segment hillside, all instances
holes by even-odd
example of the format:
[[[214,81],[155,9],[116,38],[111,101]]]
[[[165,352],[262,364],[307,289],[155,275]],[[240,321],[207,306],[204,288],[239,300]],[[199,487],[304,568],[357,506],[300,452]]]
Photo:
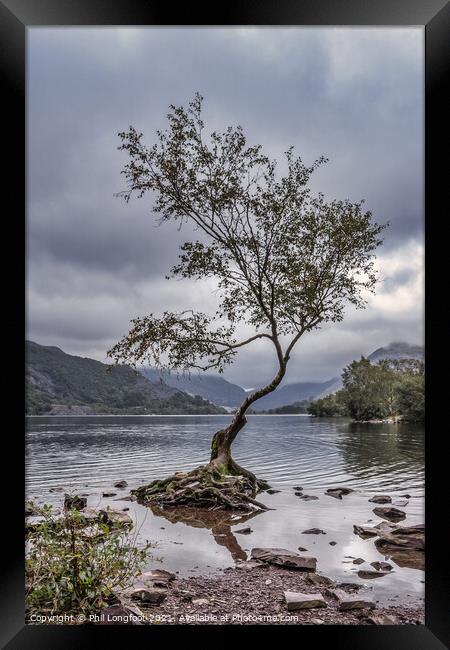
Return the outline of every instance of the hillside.
[[[193,395],[198,395],[218,405],[231,407],[237,406],[245,399],[246,393],[244,389],[237,385],[227,381],[221,377],[207,373],[198,374],[193,372],[190,376],[184,376],[166,372],[162,375],[164,384]],[[161,373],[157,370],[153,368],[144,368],[140,370],[143,375],[153,382],[160,381]]]
[[[60,348],[43,346],[26,340],[26,414],[105,414],[109,413],[162,414],[209,414],[226,413],[223,409],[206,401],[200,397],[193,397],[160,381],[152,382],[128,366],[115,366],[110,369],[107,365],[95,360],[66,354]]]
[[[295,403],[313,399],[334,384],[337,380],[334,378],[324,382],[301,382],[285,385],[254,403],[253,409],[256,413],[264,410],[275,409],[288,405],[292,405]]]

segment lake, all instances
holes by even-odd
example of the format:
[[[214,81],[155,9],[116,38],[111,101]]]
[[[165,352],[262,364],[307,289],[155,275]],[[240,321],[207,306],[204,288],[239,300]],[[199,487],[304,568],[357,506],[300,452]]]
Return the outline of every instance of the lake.
[[[68,492],[89,493],[88,506],[129,507],[139,539],[158,542],[153,555],[162,558],[162,564],[149,563],[150,567],[161,566],[185,576],[210,573],[232,566],[236,560],[248,558],[253,547],[280,547],[296,551],[300,545],[318,559],[317,571],[340,581],[361,581],[351,557],[371,561],[383,559],[371,539],[364,540],[353,533],[353,524],[372,526],[383,521],[372,512],[376,504],[367,502],[374,494],[390,494],[394,505],[408,513],[403,525],[424,523],[424,430],[421,424],[356,424],[346,420],[313,418],[309,416],[256,416],[251,416],[232,447],[235,460],[268,481],[278,494],[260,493],[257,498],[273,509],[248,518],[220,512],[205,518],[194,512],[187,516],[174,512],[156,513],[135,503],[116,500],[134,487],[177,471],[189,470],[208,461],[211,435],[230,420],[230,416],[134,416],[28,417],[26,437],[26,498],[61,506],[63,491],[49,491],[59,487]],[[365,582],[373,597],[383,603],[418,603],[424,596],[424,574],[421,570],[400,567],[395,564],[391,574]],[[354,492],[340,500],[324,495],[325,489],[336,486],[351,487]],[[293,487],[302,485],[305,494],[317,496],[318,500],[304,501],[295,496]],[[308,535],[301,532],[314,527],[322,528],[327,535]],[[113,483],[122,478],[129,482],[125,491],[113,487]],[[250,535],[234,534],[236,530],[249,525],[253,531]],[[116,497],[102,498],[102,490],[117,492]],[[404,493],[411,497],[405,506]]]

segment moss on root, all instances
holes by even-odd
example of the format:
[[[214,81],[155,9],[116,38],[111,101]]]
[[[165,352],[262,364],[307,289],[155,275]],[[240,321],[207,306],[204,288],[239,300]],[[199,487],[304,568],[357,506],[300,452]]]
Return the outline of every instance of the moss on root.
[[[188,506],[211,509],[225,509],[241,511],[250,511],[256,508],[263,510],[270,509],[263,504],[253,499],[259,490],[258,481],[246,476],[228,474],[228,467],[224,464],[213,464],[201,466],[189,472],[178,472],[166,479],[154,481],[131,491],[137,497],[137,501],[143,505],[155,505],[161,507],[175,507]]]

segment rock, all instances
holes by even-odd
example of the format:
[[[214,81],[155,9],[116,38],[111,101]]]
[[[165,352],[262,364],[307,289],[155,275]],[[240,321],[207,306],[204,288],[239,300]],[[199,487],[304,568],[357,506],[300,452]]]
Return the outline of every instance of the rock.
[[[372,624],[379,625],[398,625],[399,623],[397,617],[389,615],[383,614],[379,614],[377,615],[373,615],[367,618],[367,622]]]
[[[328,606],[322,594],[304,594],[296,592],[286,591],[283,593],[287,606],[288,611],[303,609],[308,609],[326,607]]]
[[[117,495],[117,493],[113,492],[106,491],[102,493],[102,497],[112,497]]]
[[[408,494],[404,494],[399,496],[401,496],[401,497],[409,500],[411,497],[412,496]]]
[[[358,535],[363,538],[374,537],[378,536],[379,535],[378,531],[376,531],[372,528],[367,527],[354,525],[353,528],[354,533]]]
[[[303,496],[303,493],[301,492],[295,492],[294,494],[299,497]]]
[[[138,578],[138,580],[146,585],[150,585],[154,587],[167,588],[169,583],[175,579],[175,574],[168,571],[158,569],[156,570],[148,571],[141,574]]]
[[[127,481],[124,480],[120,480],[115,483],[114,482],[114,487],[119,488],[124,488],[128,486],[128,485]]]
[[[384,555],[388,555],[398,566],[403,567],[421,569],[425,569],[425,528],[422,524],[417,526],[401,527],[397,527],[392,529],[388,532],[383,533],[375,543],[377,550]]]
[[[302,531],[302,534],[326,534],[324,531],[318,528],[312,528],[310,529],[309,529]]]
[[[209,600],[204,598],[198,598],[196,599],[192,599],[191,601],[193,605],[196,605],[201,606],[209,604]]]
[[[57,486],[59,487],[54,487],[49,489],[49,492],[52,493],[57,492],[61,492],[65,490],[63,489],[65,488]]]
[[[384,519],[391,521],[400,521],[406,518],[406,513],[394,507],[377,507],[373,509],[374,514]]]
[[[234,533],[241,534],[245,534],[247,535],[252,533],[254,531],[249,527],[245,527],[247,528],[244,528],[234,531]]]
[[[369,608],[372,609],[376,607],[375,603],[370,599],[348,594],[340,590],[335,591],[339,593],[336,596],[338,600],[339,604],[339,610],[342,611],[365,609]]]
[[[105,524],[113,528],[117,527],[128,526],[133,527],[133,522],[130,516],[124,512],[113,510],[109,508],[105,510],[99,510],[99,519]]]
[[[265,491],[267,492],[267,493],[272,495],[280,492],[280,490],[270,489],[269,489]]]
[[[354,564],[358,565],[363,563],[366,561],[362,558],[358,558],[354,560],[353,559],[353,564]]]
[[[299,486],[294,486],[293,489],[297,491],[302,491],[303,489],[303,487]]]
[[[311,623],[315,625],[319,625],[324,624],[324,620],[322,619],[316,618],[312,618],[311,621]]]
[[[387,562],[383,561],[376,561],[369,563],[378,571],[386,571],[388,572],[392,570],[392,565]]]
[[[140,625],[142,624],[138,617],[143,617],[143,614],[136,608],[131,608],[122,604],[114,604],[100,611],[99,614],[100,619],[98,623],[106,625],[120,625],[125,624]]]
[[[299,546],[298,549],[298,550],[302,552],[307,552],[305,551],[309,550],[303,547]]]
[[[365,570],[359,570],[357,574],[360,578],[365,579],[373,579],[381,577],[385,575],[387,575],[388,572]]]
[[[139,600],[145,603],[151,603],[158,604],[164,601],[167,596],[167,593],[165,589],[150,588],[142,586],[143,587],[136,587],[130,590],[129,595],[133,600]]]
[[[252,559],[261,561],[278,566],[306,571],[316,571],[317,559],[313,557],[308,557],[302,556],[295,552],[284,549],[274,548],[254,548],[251,552]]]
[[[392,501],[391,497],[387,495],[376,495],[369,499],[369,502],[377,503],[380,504],[391,503]]]
[[[64,509],[72,509],[81,510],[87,506],[87,498],[81,497],[77,495],[73,495],[65,494],[64,497]]]
[[[304,501],[318,500],[319,498],[319,497],[311,495],[305,495],[301,494],[303,495],[299,495],[301,499],[306,500]]]
[[[406,507],[409,503],[408,499],[403,501],[399,501],[393,502],[394,507],[395,506],[402,507]]]
[[[335,583],[329,578],[316,573],[311,573],[307,575],[306,580],[312,584],[317,585],[331,586]]]
[[[123,510],[121,511],[125,512],[130,510],[130,508],[128,507],[126,507],[121,509]]]
[[[337,542],[335,541],[331,541],[330,540],[329,545],[333,546],[337,544]]]
[[[374,531],[375,529],[379,535],[386,532],[390,532],[398,527],[397,525],[386,521],[382,521],[374,527]]]
[[[332,497],[339,499],[342,499],[342,495],[343,496],[347,495],[355,491],[349,488],[337,487],[339,488],[331,488],[326,490],[325,494]]]

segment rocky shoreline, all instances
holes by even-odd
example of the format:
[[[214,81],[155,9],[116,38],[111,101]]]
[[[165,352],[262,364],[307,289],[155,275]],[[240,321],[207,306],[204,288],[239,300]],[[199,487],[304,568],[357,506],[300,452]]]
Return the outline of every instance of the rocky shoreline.
[[[424,624],[424,606],[383,606],[371,598],[370,587],[354,583],[336,583],[321,575],[249,560],[233,568],[224,569],[219,575],[181,578],[164,571],[149,572],[142,577],[142,586],[123,593],[102,614],[101,624],[182,624],[205,625],[242,624],[357,625],[383,625]],[[290,608],[296,594],[298,608]],[[149,602],[150,598],[160,602]],[[160,573],[161,579],[154,579]]]

